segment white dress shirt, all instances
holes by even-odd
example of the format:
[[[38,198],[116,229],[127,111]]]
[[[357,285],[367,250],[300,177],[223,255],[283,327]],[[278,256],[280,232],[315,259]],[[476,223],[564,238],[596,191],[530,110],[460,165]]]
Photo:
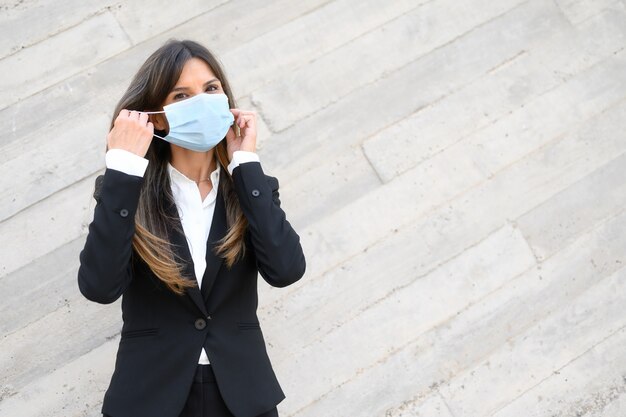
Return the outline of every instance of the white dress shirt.
[[[206,197],[202,200],[198,185],[179,171],[168,162],[167,167],[170,178],[172,192],[178,211],[194,264],[195,274],[200,289],[206,266],[206,248],[215,206],[221,169],[218,163],[216,169],[210,174],[212,189]],[[143,177],[149,161],[145,158],[126,150],[113,148],[107,151],[105,157],[106,167],[129,174]],[[232,160],[227,167],[231,175],[235,167],[242,163],[254,161],[260,162],[257,153],[245,151],[234,151]],[[204,348],[202,348],[198,364],[210,364],[209,359]]]

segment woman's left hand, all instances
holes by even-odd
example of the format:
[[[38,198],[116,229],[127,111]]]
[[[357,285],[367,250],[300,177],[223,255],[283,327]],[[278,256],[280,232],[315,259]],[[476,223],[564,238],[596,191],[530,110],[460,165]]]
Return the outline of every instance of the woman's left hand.
[[[244,151],[255,152],[256,146],[257,127],[256,122],[256,112],[237,109],[230,109],[235,118],[235,122],[240,130],[240,136],[236,136],[233,125],[230,127],[226,135],[227,141],[227,147],[229,160],[232,160],[233,154],[236,151],[240,150]]]

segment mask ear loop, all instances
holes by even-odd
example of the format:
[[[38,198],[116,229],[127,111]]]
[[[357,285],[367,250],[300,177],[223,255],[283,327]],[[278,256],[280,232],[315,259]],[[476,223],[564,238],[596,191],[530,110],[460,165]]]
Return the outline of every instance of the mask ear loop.
[[[150,114],[154,114],[165,113],[165,111],[147,111],[149,112],[143,111],[138,111],[138,113]],[[160,138],[164,140],[166,139],[162,137],[153,133],[153,136],[157,136],[155,137]]]

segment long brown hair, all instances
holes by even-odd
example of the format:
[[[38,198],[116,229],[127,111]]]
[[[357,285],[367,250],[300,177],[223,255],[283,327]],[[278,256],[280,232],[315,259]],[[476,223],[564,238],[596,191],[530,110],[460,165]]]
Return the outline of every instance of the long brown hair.
[[[182,260],[177,258],[167,235],[167,229],[175,227],[182,232],[177,221],[167,214],[167,207],[174,203],[166,164],[171,160],[171,150],[168,142],[153,138],[145,157],[149,160],[139,198],[138,208],[135,217],[135,232],[132,242],[133,249],[164,284],[177,294],[184,294],[185,287],[198,285],[196,281],[183,278],[181,274],[183,269]],[[220,63],[214,54],[205,47],[191,40],[180,40],[170,39],[147,58],[133,78],[129,86],[115,108],[110,127],[113,128],[115,119],[122,109],[150,111],[162,110],[162,105],[178,80],[187,60],[195,57],[205,61],[219,80],[228,99],[230,108],[237,108],[230,86]],[[225,138],[214,149],[214,155],[224,174],[220,174],[219,187],[225,202],[228,233],[219,242],[217,249],[218,255],[224,257],[226,265],[230,268],[245,251],[244,235],[248,223],[242,211],[233,186],[233,180],[227,168],[229,162]],[[155,134],[164,137],[168,132],[155,129]]]

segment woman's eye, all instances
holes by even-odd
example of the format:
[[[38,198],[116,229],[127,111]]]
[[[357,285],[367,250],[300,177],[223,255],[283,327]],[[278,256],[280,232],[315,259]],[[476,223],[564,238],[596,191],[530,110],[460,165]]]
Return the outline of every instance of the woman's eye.
[[[173,98],[174,100],[178,100],[182,99],[186,97],[186,94],[184,93],[177,93]],[[214,85],[210,85],[207,89],[206,91],[218,91],[219,89],[220,88]]]

